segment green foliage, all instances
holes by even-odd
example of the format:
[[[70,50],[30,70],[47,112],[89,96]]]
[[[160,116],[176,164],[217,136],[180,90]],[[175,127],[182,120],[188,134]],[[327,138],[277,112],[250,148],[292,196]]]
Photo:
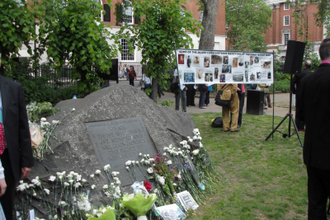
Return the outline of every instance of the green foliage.
[[[164,106],[172,106],[173,105],[173,101],[169,100],[163,101],[159,100],[158,103],[159,105]]]
[[[74,94],[80,97],[84,95],[78,94],[76,86],[72,83],[72,85],[64,88],[63,83],[58,76],[59,74],[47,65],[45,64],[39,67],[36,70],[31,68],[30,62],[23,62],[21,65],[17,64],[10,66],[12,68],[7,71],[5,76],[22,83],[25,95],[25,99],[26,103],[35,102],[49,102],[54,105],[60,101],[67,99],[71,99]]]
[[[106,41],[111,38],[110,33],[105,27],[104,23],[100,19],[100,14],[103,6],[96,1],[80,0],[61,1],[63,0],[56,0],[52,1],[43,1],[38,3],[41,12],[47,11],[47,16],[44,16],[40,23],[39,36],[40,45],[39,52],[46,51],[50,62],[57,68],[61,68],[65,64],[74,67],[74,79],[78,80],[77,88],[80,93],[88,94],[99,89],[98,84],[103,81],[98,75],[99,71],[110,75],[111,58],[117,56],[117,50],[114,44],[110,44]]]
[[[317,26],[321,27],[325,27],[326,32],[324,36],[328,36],[330,33],[330,4],[329,0],[311,1],[306,2],[306,0],[298,0],[291,4],[291,6],[295,9],[296,13],[292,14],[295,19],[293,23],[298,24],[298,32],[299,36],[302,36],[305,32],[307,27],[306,18],[308,15],[306,11],[306,4],[318,5],[317,6],[318,11],[317,12],[313,14],[313,21],[314,19]],[[310,18],[312,17],[312,14],[309,14]],[[288,3],[292,1],[287,0]]]
[[[56,113],[59,109],[54,108],[52,104],[48,102],[44,102],[40,103],[33,102],[28,105],[27,106],[27,113],[30,121],[33,122],[39,122],[42,117],[47,117],[52,115]]]
[[[1,0],[0,5],[0,52],[2,55],[2,64],[4,69],[9,69],[9,65],[12,61],[12,59],[19,56],[18,53],[23,44],[28,48],[28,52],[31,53],[31,48],[29,44],[29,41],[34,39],[35,35],[35,21],[33,12],[34,8],[33,5],[29,5],[28,9],[28,3],[25,2],[19,5],[16,1],[10,0]]]
[[[141,51],[142,59],[141,63],[147,64],[147,76],[152,77],[154,86],[158,84],[163,88],[166,81],[170,76],[166,71],[170,69],[175,57],[174,49],[181,48],[188,48],[192,47],[192,40],[189,36],[186,31],[196,34],[200,26],[199,22],[193,17],[191,12],[185,10],[180,6],[185,4],[186,0],[163,0],[165,1],[152,0],[146,1],[138,0],[136,1],[132,1],[132,6],[135,10],[134,17],[139,17],[143,18],[139,24],[135,26],[128,25],[124,25],[119,33],[130,35],[130,42],[138,47]],[[153,94],[154,102],[157,96]],[[117,39],[118,44],[120,39]]]
[[[238,50],[265,51],[266,45],[264,44],[265,36],[264,34],[272,24],[270,20],[271,20],[272,11],[270,7],[266,5],[265,1],[261,0],[226,0],[226,22],[228,27],[227,34],[228,39],[231,46],[233,50]]]

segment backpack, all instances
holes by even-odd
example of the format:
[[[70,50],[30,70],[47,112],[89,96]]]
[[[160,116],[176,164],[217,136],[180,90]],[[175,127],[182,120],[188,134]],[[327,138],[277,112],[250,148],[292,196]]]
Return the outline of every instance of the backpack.
[[[211,126],[215,128],[222,127],[223,127],[223,122],[222,117],[216,117],[216,118],[212,120],[212,122]]]

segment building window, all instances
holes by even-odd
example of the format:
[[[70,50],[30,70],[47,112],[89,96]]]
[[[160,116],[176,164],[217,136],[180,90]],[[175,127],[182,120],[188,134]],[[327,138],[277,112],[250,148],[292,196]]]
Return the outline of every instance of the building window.
[[[104,13],[103,18],[103,20],[106,21],[110,22],[111,20],[111,12],[110,14],[111,11],[110,6],[107,4],[102,5],[104,6],[105,15]]]
[[[131,3],[127,1],[126,1],[124,5],[123,3],[123,22],[127,24],[133,24],[133,8],[131,7]]]
[[[121,60],[134,60],[134,54],[131,54],[129,50],[128,43],[126,39],[121,39],[122,52],[121,55]]]
[[[283,25],[285,26],[289,26],[290,24],[290,16],[284,16],[283,19]]]
[[[284,2],[284,10],[289,10],[290,8],[290,3],[286,2],[285,4]]]
[[[283,34],[283,41],[284,45],[287,45],[288,44],[288,40],[290,40],[290,34]]]

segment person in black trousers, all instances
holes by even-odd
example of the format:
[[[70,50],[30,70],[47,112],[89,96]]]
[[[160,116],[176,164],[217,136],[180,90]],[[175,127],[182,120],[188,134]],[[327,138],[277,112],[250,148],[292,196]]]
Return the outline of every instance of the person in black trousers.
[[[308,220],[326,220],[327,216],[326,209],[327,201],[330,195],[330,126],[328,126],[330,122],[330,116],[329,112],[330,106],[330,94],[329,90],[330,80],[330,37],[326,37],[322,42],[319,49],[319,54],[322,61],[317,70],[312,74],[307,75],[300,81],[297,92],[297,99],[299,100],[297,104],[297,118],[306,124],[303,151],[303,158],[307,169],[308,183]]]
[[[245,100],[245,88],[244,84],[238,84],[238,90],[237,90],[239,102],[239,108],[238,123],[237,127],[241,127],[242,123],[242,118],[243,108]]]

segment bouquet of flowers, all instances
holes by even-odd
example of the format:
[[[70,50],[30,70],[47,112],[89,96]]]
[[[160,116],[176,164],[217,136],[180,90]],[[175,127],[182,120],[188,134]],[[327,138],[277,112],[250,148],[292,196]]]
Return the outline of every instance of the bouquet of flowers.
[[[138,220],[146,220],[146,214],[150,209],[153,205],[155,201],[157,198],[156,194],[152,193],[150,195],[142,182],[134,182],[132,186],[133,190],[134,190],[135,194],[125,195],[123,196],[123,200],[122,202],[123,206],[127,208],[137,217],[138,217]]]

